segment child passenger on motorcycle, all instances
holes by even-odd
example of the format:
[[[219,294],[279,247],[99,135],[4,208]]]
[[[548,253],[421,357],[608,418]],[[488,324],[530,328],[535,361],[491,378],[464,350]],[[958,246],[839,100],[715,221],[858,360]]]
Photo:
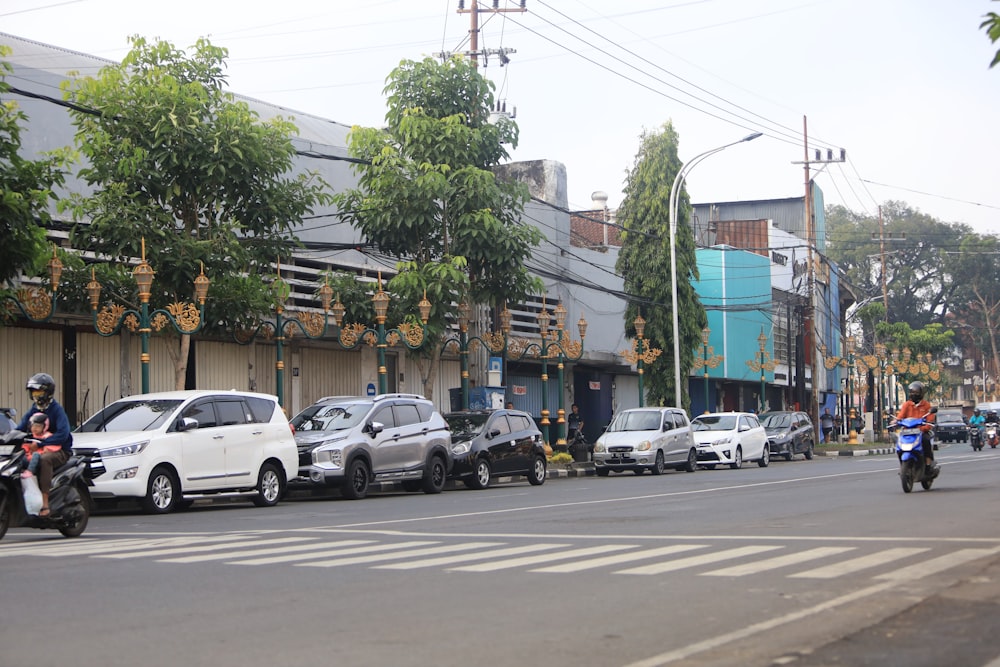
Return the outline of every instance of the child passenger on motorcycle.
[[[49,421],[47,415],[41,412],[37,412],[31,415],[29,422],[31,431],[30,438],[26,438],[22,446],[26,451],[29,461],[26,470],[22,473],[22,477],[34,477],[38,472],[42,451],[58,451],[62,449],[62,445],[44,444],[42,443],[53,435],[49,430]]]
[[[908,387],[909,400],[903,403],[896,417],[897,421],[907,418],[922,418],[927,422],[935,421],[935,415],[930,413],[932,406],[924,397],[924,386],[922,382],[917,381],[911,383]],[[926,423],[920,426],[922,433],[921,446],[925,456],[926,464],[930,470],[936,473],[939,467],[934,463],[933,450],[930,433],[933,428],[933,423]]]

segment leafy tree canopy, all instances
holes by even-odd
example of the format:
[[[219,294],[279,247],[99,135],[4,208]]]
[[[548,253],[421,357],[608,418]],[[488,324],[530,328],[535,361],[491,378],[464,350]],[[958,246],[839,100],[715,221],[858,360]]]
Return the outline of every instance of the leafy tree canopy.
[[[617,220],[624,228],[623,243],[615,270],[624,277],[624,290],[635,297],[625,311],[625,326],[627,334],[635,336],[634,319],[639,314],[647,321],[644,336],[650,346],[660,348],[664,352],[657,362],[645,367],[646,389],[650,403],[669,404],[675,402],[672,313],[670,307],[672,299],[669,220],[669,200],[672,183],[682,164],[678,154],[678,134],[669,121],[659,131],[643,133],[634,164],[627,177],[624,197],[617,214]],[[693,233],[690,223],[691,207],[686,189],[682,189],[679,199],[676,241],[678,289],[678,319],[680,331],[682,398],[686,408],[691,406],[684,379],[689,376],[693,361],[693,350],[700,345],[700,332],[707,324],[707,317],[692,284],[698,276]]]

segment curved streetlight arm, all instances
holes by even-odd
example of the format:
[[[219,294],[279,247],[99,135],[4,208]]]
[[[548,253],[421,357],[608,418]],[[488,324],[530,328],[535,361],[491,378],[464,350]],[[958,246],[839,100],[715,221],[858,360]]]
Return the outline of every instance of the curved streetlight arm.
[[[682,407],[682,400],[680,361],[680,343],[678,305],[677,275],[676,258],[676,237],[678,221],[678,211],[680,187],[691,169],[704,159],[731,146],[758,138],[763,134],[756,132],[736,141],[709,150],[695,156],[682,165],[676,176],[671,189],[669,204],[670,257],[672,278],[671,284],[674,370],[675,394],[675,407]]]

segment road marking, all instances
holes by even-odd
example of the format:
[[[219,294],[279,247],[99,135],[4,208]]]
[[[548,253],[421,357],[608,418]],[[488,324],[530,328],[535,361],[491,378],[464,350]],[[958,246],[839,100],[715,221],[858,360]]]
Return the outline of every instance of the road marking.
[[[468,554],[463,554],[432,558],[408,562],[375,566],[376,569],[408,570],[429,567],[435,567],[473,560],[511,556],[557,548],[565,548],[572,545],[564,544],[535,544],[518,547],[512,547]]]
[[[506,569],[518,568],[555,560],[561,560],[621,550],[634,548],[638,545],[602,545],[559,552],[554,554],[545,554],[505,560],[494,563],[487,563],[454,568],[450,568],[450,571],[477,572],[491,572]]]
[[[247,556],[259,556],[300,552],[309,550],[314,551],[321,545],[313,543],[261,549],[249,549],[241,551],[207,554],[165,559],[159,559],[160,562],[181,563],[193,563],[232,559]],[[333,542],[323,543],[326,548],[335,546],[344,547],[372,544],[372,540],[345,540]]]
[[[912,579],[918,580],[928,576],[983,557],[997,554],[1000,549],[978,549],[970,548],[960,550],[922,562],[921,562],[874,577],[879,580],[902,581]]]
[[[628,553],[590,559],[530,570],[533,572],[546,573],[570,573],[628,562],[706,548],[710,545],[702,544],[683,544],[642,550]]]
[[[419,546],[439,544],[435,541],[410,541],[406,542],[381,544],[340,549],[332,549],[301,554],[292,554],[244,560],[226,561],[230,564],[245,565],[268,565],[335,556],[365,553],[381,552],[398,549],[404,549]]]
[[[249,540],[197,546],[191,546],[135,551],[123,553],[100,554],[93,556],[97,558],[122,559],[146,557],[156,557],[177,554],[205,552],[244,546],[256,547],[293,542],[312,541],[316,538],[304,537],[296,537],[292,538],[282,538],[264,539],[256,538]]]
[[[750,575],[798,564],[854,550],[856,547],[818,547],[804,551],[770,558],[702,573],[701,576],[719,576],[732,577]]]
[[[503,543],[487,542],[470,542],[470,543],[439,546],[400,552],[396,552],[374,556],[362,556],[315,562],[301,563],[296,564],[297,567],[333,567],[357,564],[365,564],[373,562],[420,556],[433,555],[494,546],[499,546]]]
[[[788,575],[793,578],[830,579],[848,574],[852,574],[859,571],[894,561],[907,558],[928,551],[930,548],[893,548],[833,564],[804,572]]]
[[[22,546],[9,549],[0,549],[0,556],[22,555],[59,556],[72,556],[130,550],[145,550],[155,547],[177,546],[190,544],[201,545],[216,542],[229,542],[249,539],[253,536],[243,533],[236,534],[207,536],[188,536],[169,538],[145,539],[141,538],[117,540],[84,542],[64,541],[54,544],[49,543],[32,546]]]
[[[614,574],[654,575],[697,566],[756,554],[783,548],[779,546],[769,546],[756,545],[742,547],[674,560],[618,571]]]

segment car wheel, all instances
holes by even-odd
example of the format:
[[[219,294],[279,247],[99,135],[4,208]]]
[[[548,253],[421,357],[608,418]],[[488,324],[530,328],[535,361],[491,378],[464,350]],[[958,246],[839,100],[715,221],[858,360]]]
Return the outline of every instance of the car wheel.
[[[540,456],[535,457],[532,469],[528,476],[528,480],[531,485],[542,485],[546,479],[547,469],[547,463],[545,458]],[[607,472],[608,471],[604,471],[606,476]]]
[[[469,481],[469,487],[478,490],[483,490],[489,487],[491,480],[491,467],[489,462],[486,458],[480,457],[476,462],[473,476]]]
[[[794,457],[795,453],[792,445],[790,444],[787,451],[783,454],[785,461],[792,461]]]
[[[657,451],[653,466],[650,469],[653,475],[657,476],[662,474],[664,470],[664,458],[662,450]]]
[[[812,460],[813,456],[814,444],[810,441],[804,453],[805,460]]]
[[[159,466],[151,472],[147,486],[147,493],[142,502],[142,508],[146,513],[155,514],[163,514],[171,512],[179,500],[180,490],[176,477],[170,469],[164,466]]]
[[[597,476],[604,477],[608,477],[610,473],[610,470],[605,468],[598,468],[596,471]]]
[[[360,458],[356,458],[351,461],[348,467],[344,485],[342,489],[342,497],[352,500],[363,499],[368,494],[370,479],[370,474],[368,466],[364,459]]]
[[[693,447],[689,452],[685,466],[683,468],[684,471],[691,473],[696,471],[698,467],[697,462],[697,452]]]
[[[257,493],[252,500],[253,504],[258,507],[271,507],[278,503],[284,492],[284,484],[281,475],[276,467],[270,463],[265,463],[261,468],[257,485]]]
[[[441,493],[444,489],[447,473],[447,468],[444,460],[439,456],[433,456],[430,461],[423,477],[422,490],[428,494],[436,494]]]
[[[735,453],[733,462],[729,464],[731,469],[738,469],[742,468],[743,460],[741,447],[737,446]]]
[[[770,455],[769,448],[765,446],[762,453],[761,458],[757,462],[759,467],[763,468],[768,466],[770,461]]]

